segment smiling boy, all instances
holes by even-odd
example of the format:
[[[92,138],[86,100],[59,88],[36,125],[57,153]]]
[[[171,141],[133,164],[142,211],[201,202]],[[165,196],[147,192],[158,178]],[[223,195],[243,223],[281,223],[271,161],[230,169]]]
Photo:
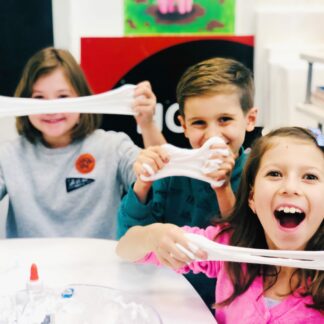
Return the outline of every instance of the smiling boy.
[[[253,105],[254,87],[251,71],[242,64],[232,59],[218,58],[212,58],[190,67],[181,78],[177,87],[177,100],[179,104],[179,120],[183,128],[185,136],[189,141],[192,148],[199,148],[211,137],[217,136],[223,139],[226,144],[215,145],[211,148],[229,148],[230,155],[226,156],[214,154],[212,158],[223,160],[219,169],[208,174],[212,179],[225,181],[222,186],[213,188],[206,182],[186,177],[171,177],[151,182],[145,182],[140,179],[144,163],[149,164],[155,172],[168,162],[168,157],[161,147],[153,147],[142,151],[134,165],[137,179],[133,187],[124,198],[119,209],[118,218],[118,237],[122,236],[129,228],[135,225],[148,225],[156,222],[165,223],[171,223],[181,226],[187,225],[191,226],[206,227],[211,224],[211,219],[217,215],[226,216],[231,210],[235,202],[235,193],[238,187],[241,173],[247,157],[242,147],[245,137],[245,133],[254,130],[258,110]],[[187,278],[200,294],[209,307],[214,299],[215,280],[207,279],[202,276],[192,276],[188,273]]]

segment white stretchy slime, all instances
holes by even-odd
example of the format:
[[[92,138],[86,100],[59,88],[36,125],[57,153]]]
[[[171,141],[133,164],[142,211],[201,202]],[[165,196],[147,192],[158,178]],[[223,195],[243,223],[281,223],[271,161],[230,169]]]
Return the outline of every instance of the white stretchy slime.
[[[185,235],[189,242],[190,251],[177,243],[176,244],[179,250],[187,255],[192,259],[196,259],[193,254],[199,249],[207,252],[208,256],[207,260],[225,261],[238,262],[273,265],[319,270],[324,270],[324,251],[294,251],[261,249],[238,247],[220,244],[209,239],[201,235],[192,233],[186,233]]]
[[[143,166],[151,176],[141,175],[141,179],[145,181],[154,181],[163,178],[173,176],[185,176],[208,182],[214,187],[218,187],[223,185],[224,181],[216,181],[206,175],[206,174],[217,170],[222,162],[220,159],[211,159],[211,155],[215,153],[221,154],[227,156],[229,153],[228,149],[211,149],[210,147],[214,144],[224,144],[225,142],[219,137],[212,137],[205,142],[202,147],[195,149],[188,149],[180,148],[170,144],[161,145],[169,155],[169,162],[161,169],[158,172],[154,173],[153,169],[147,164],[143,162]]]
[[[0,117],[5,116],[22,116],[34,114],[76,113],[74,112],[85,113],[114,114],[125,115],[136,115],[132,108],[135,85],[128,84],[113,90],[94,95],[70,98],[44,100],[29,98],[18,98],[14,97],[0,96]]]

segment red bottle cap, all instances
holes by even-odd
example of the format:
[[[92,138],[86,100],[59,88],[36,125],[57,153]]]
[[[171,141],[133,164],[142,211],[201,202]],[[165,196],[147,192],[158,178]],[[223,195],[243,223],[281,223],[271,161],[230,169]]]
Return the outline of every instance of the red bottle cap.
[[[31,266],[30,275],[30,281],[38,281],[39,279],[37,266],[36,264],[32,264]]]

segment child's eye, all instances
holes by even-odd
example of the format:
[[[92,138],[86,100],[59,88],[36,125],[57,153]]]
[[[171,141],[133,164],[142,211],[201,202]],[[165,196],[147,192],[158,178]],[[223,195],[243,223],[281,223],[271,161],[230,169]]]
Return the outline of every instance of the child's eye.
[[[202,120],[196,120],[192,122],[192,125],[197,125],[198,126],[203,125],[206,123]]]
[[[306,174],[302,177],[306,180],[318,180],[318,176],[317,176],[313,174]]]
[[[228,116],[219,118],[219,122],[221,123],[225,123],[230,121],[233,119],[230,117],[226,117]]]
[[[278,171],[272,170],[268,172],[267,172],[266,176],[271,177],[280,177],[281,175],[282,174]]]
[[[71,96],[67,95],[61,95],[57,98],[69,98]]]
[[[44,97],[40,95],[35,95],[37,96],[32,96],[33,99],[44,99]]]

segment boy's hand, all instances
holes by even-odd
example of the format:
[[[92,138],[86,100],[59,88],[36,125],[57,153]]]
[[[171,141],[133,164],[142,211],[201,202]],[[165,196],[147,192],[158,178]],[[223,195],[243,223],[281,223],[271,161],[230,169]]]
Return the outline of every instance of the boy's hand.
[[[226,155],[218,153],[215,153],[211,155],[210,159],[219,159],[221,162],[216,170],[205,175],[213,178],[214,180],[219,181],[223,180],[224,182],[222,186],[218,187],[213,187],[216,195],[219,207],[220,213],[222,217],[227,217],[231,212],[235,204],[236,199],[232,189],[230,181],[232,172],[235,165],[235,155],[228,146],[224,144],[228,150],[228,154]],[[213,145],[211,149],[220,148],[225,148],[220,145]]]
[[[141,174],[148,176],[155,173],[159,170],[164,167],[165,164],[169,161],[169,157],[167,152],[160,146],[152,146],[148,148],[141,150],[134,164],[134,170],[137,177],[139,179]]]
[[[156,98],[152,90],[150,82],[144,81],[138,84],[135,89],[134,96],[133,110],[138,114],[134,116],[137,122],[137,123],[142,129],[146,127],[150,127],[154,123],[153,118],[155,112],[156,102]]]
[[[148,245],[151,246],[157,257],[162,264],[172,268],[177,269],[184,266],[189,263],[193,261],[189,256],[184,253],[178,248],[176,244],[179,244],[186,249],[192,252],[194,256],[200,259],[207,259],[207,254],[201,250],[195,251],[191,251],[187,240],[184,235],[184,231],[179,227],[175,225],[171,224],[165,224],[157,223],[150,225],[150,232],[148,236]]]
[[[166,151],[160,146],[153,146],[142,150],[139,154],[134,164],[134,171],[136,175],[137,179],[134,185],[134,191],[140,201],[144,203],[146,200],[147,194],[151,187],[152,182],[144,181],[141,179],[141,175],[148,176],[155,173],[159,170],[164,167],[167,162],[169,161],[169,157]]]
[[[230,185],[230,181],[232,172],[235,165],[235,156],[234,154],[229,147],[225,144],[215,144],[211,146],[211,150],[215,152],[211,154],[211,155],[209,159],[212,164],[212,160],[217,160],[221,161],[221,162],[216,170],[206,174],[207,176],[212,178],[216,181],[224,181],[224,183],[222,187]],[[228,150],[228,154],[223,154],[214,151],[216,150],[217,149],[226,149]]]

